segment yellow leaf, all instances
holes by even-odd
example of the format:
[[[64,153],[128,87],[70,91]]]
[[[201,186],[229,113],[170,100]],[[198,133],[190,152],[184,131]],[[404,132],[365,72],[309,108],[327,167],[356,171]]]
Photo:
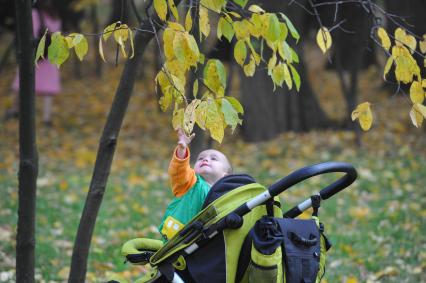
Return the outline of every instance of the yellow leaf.
[[[107,40],[112,34],[116,27],[116,25],[119,25],[120,23],[121,22],[117,22],[109,25],[104,29],[102,37],[104,41],[108,41]]]
[[[412,83],[410,89],[410,98],[413,103],[417,103],[422,104],[424,100],[425,96],[422,86],[420,82],[415,81],[413,82]]]
[[[174,0],[168,0],[168,4],[171,11],[177,22],[178,20],[179,22],[179,16],[177,8],[174,2]]]
[[[362,219],[367,217],[371,212],[369,208],[367,207],[354,207],[349,210],[349,214],[353,217],[357,219]]]
[[[358,119],[360,124],[361,128],[365,131],[369,130],[372,124],[373,119],[372,114],[370,107],[370,103],[369,102],[365,102],[358,105],[351,115],[352,120]]]
[[[224,135],[224,122],[223,117],[220,112],[216,103],[213,99],[209,99],[207,102],[207,117],[205,126],[210,132],[210,134],[212,138],[220,143],[222,142]]]
[[[323,27],[319,29],[316,36],[316,40],[318,45],[324,54],[325,54],[332,44],[332,39],[330,33],[326,27]]]
[[[393,57],[391,55],[387,60],[386,64],[384,68],[384,72],[383,76],[384,80],[386,76],[392,66],[393,61]]]
[[[255,60],[253,56],[254,55],[250,55],[250,59],[248,64],[243,67],[244,72],[247,77],[252,77],[254,75],[256,66]]]
[[[173,42],[175,34],[176,34],[174,30],[170,28],[166,28],[163,33],[163,41],[164,53],[167,60],[169,60],[173,59],[174,55],[173,46]]]
[[[163,21],[165,21],[167,16],[167,4],[165,0],[153,0],[154,8],[159,18]]]
[[[172,124],[174,129],[177,130],[180,128],[183,128],[183,124],[184,110],[183,108],[178,109],[177,110],[175,105],[175,109],[173,113]]]
[[[426,53],[426,34],[423,35],[423,40],[419,42],[419,47],[421,52],[424,54]]]
[[[275,89],[275,84],[280,86],[281,87],[285,79],[284,72],[283,64],[279,63],[281,64],[276,65],[272,70],[271,76],[274,83],[274,91]]]
[[[188,31],[189,32],[192,28],[192,21],[191,10],[189,10],[186,15],[185,22],[185,27],[186,31]]]
[[[199,22],[200,32],[207,38],[210,32],[210,25],[209,21],[208,10],[205,8],[201,6],[199,12]]]
[[[358,283],[358,281],[356,277],[352,276],[351,276],[347,278],[346,283]]]
[[[284,79],[286,83],[286,84],[290,91],[292,88],[292,80],[290,72],[288,67],[287,64],[283,64],[284,74]]]
[[[409,47],[411,53],[413,53],[416,48],[417,42],[414,36],[407,34],[404,29],[398,28],[395,31],[395,43],[397,46],[401,46],[404,44]]]
[[[424,119],[422,114],[418,111],[414,105],[413,106],[410,111],[410,117],[412,122],[415,127],[420,128],[422,126],[423,120]]]
[[[194,125],[196,121],[196,109],[200,103],[201,101],[197,99],[194,99],[186,108],[184,114],[183,122],[184,130],[187,134],[191,134],[193,130]]]
[[[426,118],[426,106],[423,105],[418,103],[416,103],[412,106],[425,118]]]
[[[170,21],[167,23],[169,28],[174,29],[172,30],[180,31],[184,32],[185,30],[185,28],[180,24],[176,22],[172,22]]]
[[[74,48],[76,54],[80,61],[82,61],[85,55],[87,54],[88,50],[88,43],[87,39],[83,36],[82,35],[81,41],[80,39],[77,43],[73,42],[75,43]]]
[[[104,55],[102,43],[102,37],[99,38],[99,43],[98,48],[99,46],[98,50],[99,48],[99,53],[103,61],[106,62]]]
[[[254,13],[258,13],[261,14],[266,12],[262,9],[262,8],[257,5],[251,5],[248,10]]]
[[[395,71],[395,76],[398,81],[405,83],[410,83],[413,79],[414,75],[420,78],[420,69],[415,60],[409,51],[405,46],[394,46],[392,49],[392,56],[394,60],[396,66]]]
[[[115,29],[114,33],[113,33],[115,41],[119,44],[120,48],[121,51],[124,57],[127,58],[127,55],[125,49],[124,43],[128,40],[129,34],[129,29],[127,25],[126,24],[122,24],[116,29]]]
[[[389,266],[385,268],[385,269],[378,272],[374,274],[374,281],[377,281],[382,278],[386,276],[395,276],[399,274],[399,272],[397,268],[392,266]]]
[[[381,40],[381,43],[382,47],[388,51],[391,45],[391,43],[388,35],[385,29],[381,27],[377,30],[377,31],[379,39]]]
[[[205,130],[207,117],[207,101],[201,101],[199,105],[195,110],[195,117],[197,125],[202,129]]]
[[[242,20],[244,21],[237,21],[233,22],[233,28],[235,32],[235,35],[238,40],[244,40],[249,39],[250,35],[250,29],[251,23],[246,20]]]

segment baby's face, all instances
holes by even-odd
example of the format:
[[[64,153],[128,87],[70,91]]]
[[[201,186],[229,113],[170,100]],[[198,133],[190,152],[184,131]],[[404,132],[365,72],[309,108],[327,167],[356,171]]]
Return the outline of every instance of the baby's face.
[[[218,180],[228,174],[230,167],[229,163],[225,155],[220,152],[216,150],[209,149],[204,151],[200,153],[197,159],[194,167],[195,173],[201,175],[205,180],[211,184],[215,183]]]

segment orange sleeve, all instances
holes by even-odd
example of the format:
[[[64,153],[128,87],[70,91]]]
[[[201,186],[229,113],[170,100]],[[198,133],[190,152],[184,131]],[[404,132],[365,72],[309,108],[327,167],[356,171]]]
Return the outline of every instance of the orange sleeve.
[[[176,153],[177,147],[173,153],[172,159],[170,163],[168,172],[170,177],[171,185],[173,194],[177,197],[184,195],[196,182],[196,177],[195,172],[190,166],[189,162],[190,158],[190,154],[189,149],[187,149],[186,156],[183,160],[177,157]]]

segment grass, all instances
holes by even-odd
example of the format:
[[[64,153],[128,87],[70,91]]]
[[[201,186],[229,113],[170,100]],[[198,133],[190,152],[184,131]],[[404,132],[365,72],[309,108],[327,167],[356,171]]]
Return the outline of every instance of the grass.
[[[375,120],[374,128],[362,136],[363,148],[358,148],[354,143],[354,136],[351,132],[329,131],[284,134],[271,141],[257,144],[246,144],[233,135],[227,135],[222,146],[215,145],[229,156],[237,172],[246,172],[252,175],[261,183],[267,185],[306,165],[332,160],[351,162],[359,172],[358,181],[348,189],[323,204],[321,218],[326,227],[326,234],[334,244],[328,255],[325,281],[333,282],[425,282],[426,252],[425,232],[426,200],[426,142],[424,132],[409,126],[408,110],[401,109],[406,100],[398,98],[386,99],[388,94],[378,93],[368,74],[360,82],[363,97],[375,93],[377,115],[384,118]],[[100,133],[112,99],[111,89],[115,89],[120,69],[107,72],[101,81],[91,79],[76,81],[69,77],[69,69],[64,76],[64,93],[54,101],[55,122],[53,129],[46,129],[38,122],[38,146],[40,159],[37,197],[36,264],[37,282],[65,282],[68,276],[73,243],[89,186]],[[138,237],[159,237],[156,229],[165,208],[171,197],[166,170],[170,154],[176,138],[170,124],[170,113],[159,114],[152,90],[146,88],[146,82],[138,80],[121,133],[106,191],[97,220],[90,251],[87,282],[103,282],[113,274],[132,280],[141,276],[145,268],[124,264],[120,252],[121,245],[127,240]],[[2,139],[0,153],[0,282],[14,282],[15,243],[17,214],[18,126],[16,120],[1,124]],[[291,207],[334,180],[333,176],[312,179],[291,189],[282,196],[286,209]],[[321,92],[320,96],[327,109],[332,107],[332,98]],[[13,72],[8,72],[0,83],[3,90],[11,80]],[[4,108],[11,104],[10,97],[4,100]],[[328,79],[318,75],[316,79],[321,83]],[[96,89],[99,93],[93,94],[90,89]],[[42,114],[38,105],[38,118]]]

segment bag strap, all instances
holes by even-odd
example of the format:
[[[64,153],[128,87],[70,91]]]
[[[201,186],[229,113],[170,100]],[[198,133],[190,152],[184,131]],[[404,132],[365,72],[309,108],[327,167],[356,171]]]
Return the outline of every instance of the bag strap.
[[[320,195],[313,195],[309,198],[311,198],[311,200],[313,211],[312,216],[318,217],[319,208],[320,208],[321,199]]]

